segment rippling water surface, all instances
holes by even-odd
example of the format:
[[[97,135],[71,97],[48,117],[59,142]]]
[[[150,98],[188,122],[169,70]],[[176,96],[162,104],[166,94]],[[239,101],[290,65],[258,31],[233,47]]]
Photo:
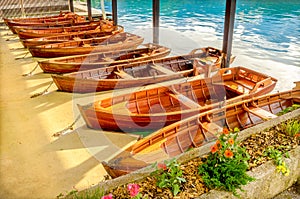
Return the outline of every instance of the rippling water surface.
[[[232,66],[240,65],[251,68],[270,75],[278,79],[279,81],[275,90],[284,90],[292,88],[294,81],[300,81],[300,0],[289,0],[285,1],[273,0],[264,1],[260,0],[237,0],[237,5],[234,32],[232,53],[237,56],[235,61]],[[172,48],[173,54],[177,54],[188,53],[191,49],[207,46],[213,46],[222,49],[223,30],[225,7],[225,0],[161,0],[160,19],[160,43]],[[152,1],[148,0],[118,0],[118,23],[124,27],[126,31],[135,33],[145,37],[145,42],[152,42]],[[106,1],[106,10],[111,11],[111,1]],[[99,7],[98,3],[94,3],[99,1],[93,1],[93,6]]]

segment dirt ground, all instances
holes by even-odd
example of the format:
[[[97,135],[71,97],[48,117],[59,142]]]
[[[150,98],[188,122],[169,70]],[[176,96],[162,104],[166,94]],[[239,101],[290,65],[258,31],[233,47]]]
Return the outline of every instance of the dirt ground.
[[[82,189],[101,181],[106,173],[101,164],[101,160],[106,160],[111,155],[132,141],[136,141],[136,137],[123,134],[117,134],[106,132],[95,131],[87,128],[81,120],[74,131],[59,137],[52,137],[54,133],[63,129],[74,121],[77,113],[76,100],[73,94],[69,93],[57,92],[54,84],[49,90],[49,94],[30,99],[30,96],[45,89],[52,80],[50,74],[45,74],[38,68],[32,76],[25,77],[21,75],[27,73],[36,65],[36,61],[28,54],[23,58],[27,50],[23,48],[17,37],[13,36],[4,26],[1,26],[0,35],[0,87],[0,143],[0,198],[11,199],[17,199],[54,198],[61,193],[64,194],[74,189]]]

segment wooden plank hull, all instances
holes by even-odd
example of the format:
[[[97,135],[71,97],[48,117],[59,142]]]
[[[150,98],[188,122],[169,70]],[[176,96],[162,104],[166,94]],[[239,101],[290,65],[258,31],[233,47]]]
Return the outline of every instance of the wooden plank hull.
[[[65,13],[64,15],[55,17],[37,18],[27,18],[11,19],[7,19],[6,18],[5,23],[15,35],[17,32],[15,28],[16,26],[21,27],[34,27],[32,26],[40,27],[59,26],[64,26],[76,23],[81,23],[86,21],[84,16],[80,16],[76,14],[72,13]]]
[[[154,51],[145,52],[146,48],[143,48],[132,50],[113,51],[102,53],[92,53],[92,54],[67,57],[60,58],[43,61],[38,61],[39,65],[44,72],[55,73],[66,73],[79,71],[94,69],[116,65],[125,64],[135,62],[139,62],[152,59],[151,60],[167,56],[169,54],[169,50],[159,47],[158,49],[154,49]],[[155,63],[162,64],[165,62],[169,62],[177,60],[186,60],[195,58],[199,58],[204,57],[202,53],[193,54],[185,55],[159,60],[155,60]],[[207,53],[204,58],[211,57],[210,61],[215,63],[216,68],[220,68],[220,56],[213,53],[208,53],[206,48],[202,50]],[[153,47],[158,46],[151,44],[153,50]],[[142,63],[146,64],[149,62],[144,62]],[[94,70],[90,72],[95,73]]]
[[[129,33],[125,32],[105,37],[75,41],[64,42],[38,46],[30,47],[29,48],[30,53],[35,57],[39,57],[50,58],[66,56],[86,54],[100,52],[105,52],[114,50],[133,49],[140,45],[143,41],[143,38],[139,36]]]
[[[24,40],[27,39],[39,38],[53,36],[57,36],[63,34],[67,34],[84,31],[95,30],[100,27],[99,26],[100,22],[98,21],[90,21],[92,22],[87,21],[89,22],[84,22],[68,24],[64,26],[58,25],[51,26],[51,25],[42,27],[44,26],[28,27],[24,28],[23,26],[19,26],[15,27],[17,33],[20,39]]]
[[[153,50],[145,49],[140,49],[132,50],[131,56],[128,52],[114,56],[110,56],[112,60],[116,59],[117,61],[99,64],[95,64],[92,60],[96,60],[96,58],[92,58],[93,54],[88,57],[82,57],[86,60],[91,60],[91,62],[86,61],[74,66],[81,67],[79,72],[62,75],[53,75],[52,78],[60,91],[85,93],[90,92],[96,92],[124,88],[143,86],[184,77],[188,77],[203,73],[204,69],[201,67],[197,67],[193,59],[201,59],[204,63],[204,59],[210,62],[214,60],[215,64],[213,70],[219,69],[218,57],[209,56],[205,50],[201,53],[188,55],[177,56],[158,59],[155,58],[163,57],[169,53],[169,49],[152,44],[151,43]],[[63,65],[68,65],[66,59],[61,59]],[[89,67],[97,67],[97,69],[89,70],[85,70]],[[133,57],[133,59],[120,60],[121,57],[128,58]],[[107,58],[108,56],[104,54],[98,54],[102,57]],[[142,56],[137,56],[138,54],[142,54]],[[100,65],[105,67],[99,68]],[[68,58],[71,60],[74,58]],[[135,53],[140,51],[140,53]]]
[[[81,28],[77,27],[76,29],[69,28],[67,29],[71,32],[67,32],[65,28],[54,30],[50,32],[48,28],[48,30],[40,30],[36,33],[32,32],[30,33],[31,37],[35,36],[35,38],[21,40],[22,43],[24,47],[30,47],[49,44],[66,42],[71,41],[85,39],[89,39],[97,37],[102,37],[115,34],[120,33],[124,31],[124,28],[120,26],[114,26],[112,30],[110,31],[103,31],[99,28],[98,30],[99,24],[97,23],[93,24],[95,25],[91,25],[91,27],[87,26],[81,26]],[[26,33],[26,31],[25,31],[20,33]],[[38,35],[34,36],[34,34]]]
[[[224,128],[231,129],[238,127],[241,130],[245,129],[263,122],[268,119],[277,117],[277,114],[284,109],[291,106],[296,103],[300,104],[300,89],[265,95],[250,99],[237,102],[232,104],[228,104],[222,107],[213,106],[211,110],[188,118],[165,127],[141,139],[131,146],[107,162],[102,163],[108,174],[113,178],[135,171],[151,164],[165,160],[185,152],[187,150],[201,146],[210,142],[218,137]]]
[[[243,99],[268,93],[274,89],[277,80],[271,77],[243,67],[233,67],[235,68],[221,69],[217,75],[207,78],[182,82],[168,87],[161,87],[129,93],[123,95],[110,97],[84,106],[79,106],[80,111],[88,127],[96,129],[102,129],[106,130],[127,132],[134,131],[143,131],[156,130],[190,116],[206,111],[210,108],[209,104],[223,104],[225,98],[227,103],[232,103]]]
[[[7,22],[10,21],[35,21],[51,19],[56,18],[63,17],[67,14],[72,13],[68,11],[66,12],[60,12],[60,14],[56,15],[41,16],[39,17],[27,17],[23,18],[25,17],[17,18],[3,18],[4,21],[6,25],[8,25]]]

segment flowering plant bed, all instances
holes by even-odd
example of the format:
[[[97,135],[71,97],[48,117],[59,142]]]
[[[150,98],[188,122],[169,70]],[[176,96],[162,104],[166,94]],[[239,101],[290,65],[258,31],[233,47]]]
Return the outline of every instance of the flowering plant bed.
[[[300,176],[300,160],[300,143],[299,134],[289,135],[284,132],[286,129],[285,125],[294,121],[299,121],[300,109],[292,112],[251,128],[241,131],[237,139],[241,141],[239,146],[245,148],[249,156],[249,170],[247,174],[250,178],[247,180],[251,182],[251,178],[255,178],[255,180],[242,187],[237,187],[237,189],[243,188],[245,192],[238,191],[234,192],[244,198],[253,198],[257,197],[270,198],[291,186]],[[198,198],[232,198],[236,197],[230,192],[224,191],[211,190],[207,187],[214,188],[207,185],[199,173],[199,165],[205,164],[205,158],[198,158],[206,155],[211,149],[214,151],[215,142],[190,151],[178,157],[176,161],[182,173],[179,177],[184,179],[179,185],[179,191],[175,193],[172,187],[159,187],[157,183],[160,180],[154,175],[149,175],[158,168],[149,167],[125,176],[112,180],[100,183],[97,187],[103,190],[107,195],[111,194],[112,198]],[[131,195],[128,186],[129,183],[139,187],[135,196]],[[162,167],[160,164],[161,176],[164,172],[173,173],[172,167]],[[227,158],[231,158],[232,154],[227,151]],[[233,144],[234,142],[228,140],[225,140]],[[221,188],[221,190],[229,190]]]

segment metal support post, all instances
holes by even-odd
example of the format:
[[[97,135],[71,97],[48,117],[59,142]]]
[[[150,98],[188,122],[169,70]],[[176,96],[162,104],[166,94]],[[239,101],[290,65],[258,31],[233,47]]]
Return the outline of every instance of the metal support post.
[[[69,0],[69,8],[71,12],[74,12],[74,4],[73,0]]]
[[[159,42],[159,23],[160,7],[160,0],[153,0],[153,43],[154,43],[158,44]]]
[[[87,0],[87,4],[88,14],[88,18],[91,22],[92,20],[92,9],[91,0]]]
[[[223,48],[222,50],[225,56],[226,57],[223,57],[221,65],[222,68],[228,68],[230,65],[230,59],[231,55],[232,43],[233,35],[234,23],[236,8],[236,0],[226,0],[226,7],[225,18],[224,29],[223,44]]]
[[[118,25],[118,21],[117,10],[117,0],[112,0],[112,17],[114,25]]]

